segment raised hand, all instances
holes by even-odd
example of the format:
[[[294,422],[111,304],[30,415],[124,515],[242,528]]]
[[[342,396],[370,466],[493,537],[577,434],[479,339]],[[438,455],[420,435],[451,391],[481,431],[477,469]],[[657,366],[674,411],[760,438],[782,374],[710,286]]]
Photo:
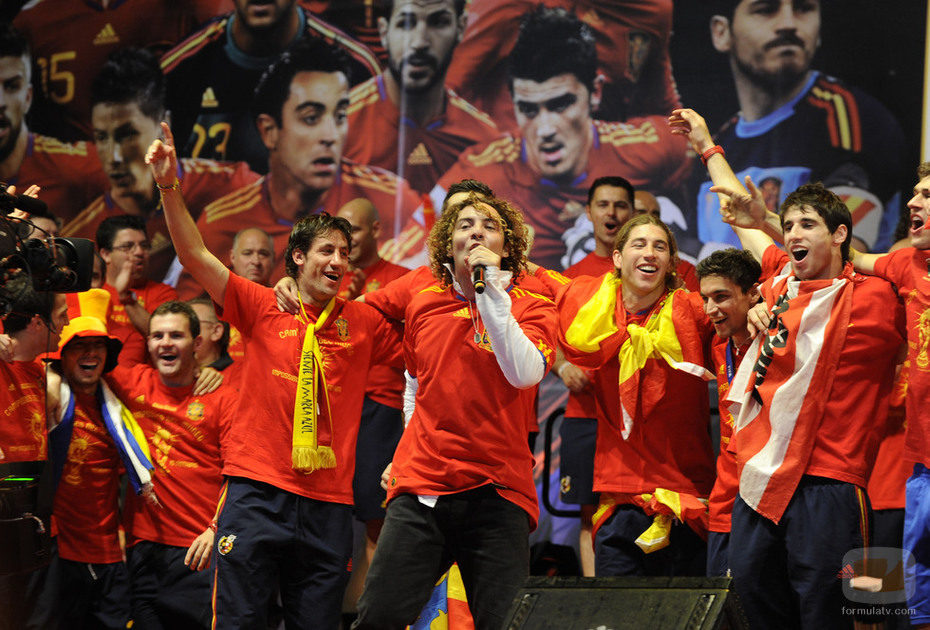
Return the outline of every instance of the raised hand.
[[[696,153],[701,154],[715,145],[711,134],[703,117],[691,109],[682,108],[673,110],[672,114],[668,117],[668,124],[672,134],[685,136]]]
[[[762,229],[765,224],[768,211],[762,194],[752,181],[750,177],[746,176],[745,181],[749,194],[741,190],[735,190],[727,186],[714,186],[710,188],[711,192],[722,194],[728,197],[729,203],[721,205],[721,217],[724,222],[737,227],[753,229]]]
[[[151,167],[155,181],[161,187],[171,187],[177,180],[177,158],[173,136],[167,123],[161,122],[164,139],[156,139],[149,147],[145,157],[145,162]]]

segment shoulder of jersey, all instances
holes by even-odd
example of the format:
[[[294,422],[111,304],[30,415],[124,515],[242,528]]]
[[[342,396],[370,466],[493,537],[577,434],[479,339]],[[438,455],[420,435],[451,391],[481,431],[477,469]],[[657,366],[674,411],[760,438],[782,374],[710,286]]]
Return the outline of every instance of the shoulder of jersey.
[[[232,162],[222,162],[210,159],[198,158],[181,158],[181,163],[184,173],[190,173],[200,175],[204,174],[211,175],[220,175],[226,177],[232,176],[240,167],[242,163]]]
[[[247,211],[254,207],[262,198],[262,184],[265,178],[260,178],[254,182],[231,192],[206,206],[203,212],[204,219],[207,224],[213,223],[234,215]]]
[[[490,116],[470,103],[460,96],[453,90],[447,88],[448,102],[448,107],[453,107],[465,113],[482,124],[496,130],[497,126]]]
[[[33,149],[35,153],[43,153],[53,155],[59,155],[81,157],[86,157],[89,155],[88,144],[85,140],[73,143],[68,143],[52,137],[39,134],[34,134],[33,139]]]
[[[324,38],[331,43],[337,43],[349,52],[358,60],[368,67],[372,74],[377,74],[380,69],[380,64],[372,51],[363,44],[359,42],[343,31],[316,16],[308,9],[303,9],[306,17],[306,33]]]
[[[96,198],[84,209],[68,223],[64,225],[61,231],[63,236],[69,236],[78,233],[88,225],[95,222],[100,215],[106,211],[106,204],[103,194]]]
[[[173,70],[184,60],[196,54],[207,45],[223,36],[229,19],[232,14],[227,14],[216,18],[169,50],[161,57],[161,65],[163,72],[167,74]]]
[[[644,143],[649,144],[658,142],[660,139],[658,131],[652,121],[647,119],[635,119],[629,122],[614,122],[595,120],[594,122],[601,143],[618,147],[633,144]]]
[[[376,77],[374,77],[356,86],[350,90],[350,103],[347,112],[350,116],[367,107],[381,100],[381,95]]]
[[[511,163],[515,161],[519,158],[521,150],[521,140],[511,135],[508,135],[499,139],[495,140],[476,150],[471,150],[465,154],[464,158],[472,167],[482,167],[497,164]]]
[[[381,191],[394,196],[398,188],[400,180],[396,174],[375,166],[360,164],[347,159],[343,159],[342,166],[342,177],[344,182],[362,187]]]
[[[511,290],[510,294],[513,299],[524,299],[539,300],[548,303],[554,303],[552,299],[541,294],[527,290],[515,285]]]
[[[835,78],[821,75],[814,83],[806,99],[808,103],[822,110],[827,118],[826,123],[830,133],[831,144],[835,147],[850,151],[862,151],[862,131],[859,110],[859,104],[856,97],[852,91]]]

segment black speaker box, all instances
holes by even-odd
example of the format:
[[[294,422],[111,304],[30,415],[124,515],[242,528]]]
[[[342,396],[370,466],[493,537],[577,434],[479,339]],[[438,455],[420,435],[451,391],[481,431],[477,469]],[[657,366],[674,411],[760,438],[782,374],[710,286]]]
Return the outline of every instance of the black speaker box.
[[[749,627],[731,589],[732,578],[678,577],[621,577],[599,578],[571,577],[530,577],[515,599],[504,626],[505,630],[676,630],[743,630]]]

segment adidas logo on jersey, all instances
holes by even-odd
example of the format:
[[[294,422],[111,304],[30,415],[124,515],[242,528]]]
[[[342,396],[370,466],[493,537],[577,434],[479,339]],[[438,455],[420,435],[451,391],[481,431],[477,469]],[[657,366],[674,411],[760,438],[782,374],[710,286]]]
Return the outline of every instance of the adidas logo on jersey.
[[[409,155],[407,160],[407,164],[412,166],[423,165],[432,165],[433,161],[425,145],[421,141],[413,150]]]
[[[107,23],[98,33],[95,37],[92,43],[96,46],[103,45],[108,45],[118,43],[120,41],[111,23]]]
[[[213,108],[218,107],[219,103],[215,96],[214,92],[212,88],[208,86],[203,93],[202,97],[201,108]]]

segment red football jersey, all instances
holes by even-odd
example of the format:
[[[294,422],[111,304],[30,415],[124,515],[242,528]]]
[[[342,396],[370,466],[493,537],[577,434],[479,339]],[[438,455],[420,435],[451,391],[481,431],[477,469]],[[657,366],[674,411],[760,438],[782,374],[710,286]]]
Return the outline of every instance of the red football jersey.
[[[209,160],[184,158],[180,160],[178,176],[185,202],[192,216],[196,219],[207,205],[220,197],[257,180],[259,176],[248,169],[246,163],[225,163]],[[159,282],[163,280],[175,257],[175,253],[160,201],[158,207],[146,218],[146,232],[152,247],[149,256],[147,275],[149,279]],[[97,228],[104,219],[126,213],[113,200],[107,192],[95,200],[72,221],[63,227],[62,235],[95,239]]]
[[[292,447],[294,403],[297,392],[298,367],[306,326],[300,318],[278,311],[272,289],[251,282],[231,273],[226,289],[222,317],[237,328],[246,340],[250,359],[243,364],[242,382],[248,384],[249,395],[242,397],[236,416],[250,421],[232,423],[229,434],[229,447],[224,449],[224,475],[244,477],[267,483],[285,491],[323,501],[351,504],[356,442],[368,369],[371,364],[400,364],[401,337],[398,326],[393,325],[369,306],[339,299],[327,322],[317,334],[324,358],[325,380],[333,417],[329,418],[322,402],[320,423],[331,422],[337,468],[318,470],[310,474],[300,473],[292,468]],[[322,309],[309,307],[308,314],[314,323]]]
[[[908,364],[906,409],[907,425],[904,455],[907,459],[930,466],[930,411],[926,403],[930,398],[930,251],[911,248],[902,249],[879,258],[875,265],[875,273],[896,285],[899,298],[904,300],[907,320]]]
[[[429,193],[442,175],[454,164],[464,149],[476,144],[485,144],[502,135],[490,118],[450,90],[446,90],[445,109],[442,115],[421,127],[402,114],[386,92],[383,74],[353,88],[350,97],[351,101],[348,112],[349,132],[344,152],[346,157],[358,162],[380,167],[395,173],[410,183],[412,188],[421,193]]]
[[[70,444],[54,500],[53,517],[57,530],[58,554],[64,559],[82,563],[114,563],[123,560],[119,539],[119,474],[122,466],[118,452],[104,423],[96,396],[75,391],[75,415]]]
[[[575,14],[591,28],[595,37],[599,72],[605,79],[601,109],[604,117],[620,120],[626,117],[668,113],[681,105],[672,73],[668,49],[672,26],[672,0],[546,0],[545,5],[562,7]],[[517,40],[521,18],[538,4],[538,0],[471,0],[468,6],[468,23],[463,40],[456,48],[445,82],[503,126],[515,125],[515,120],[507,76],[507,60]]]
[[[534,241],[530,256],[532,261],[550,269],[562,269],[561,259],[567,248],[562,236],[584,210],[589,187],[599,176],[622,175],[636,187],[662,191],[674,190],[681,185],[691,168],[687,145],[682,139],[671,134],[664,118],[655,116],[632,120],[628,123],[593,121],[593,143],[585,172],[568,185],[560,185],[542,177],[533,170],[527,159],[524,143],[521,138],[508,136],[467,150],[453,167],[440,179],[439,186],[444,189],[464,178],[473,178],[486,183],[498,194],[523,210],[526,222],[534,229]]]
[[[234,235],[245,227],[261,228],[272,237],[276,261],[271,277],[273,283],[285,275],[284,254],[293,223],[276,216],[269,200],[266,177],[245,187],[241,188],[210,204],[198,220],[198,228],[208,249],[228,266]],[[407,219],[418,206],[419,200],[404,182],[386,171],[343,161],[340,177],[326,194],[320,207],[308,209],[308,213],[326,212],[335,215],[342,206],[355,198],[365,198],[371,201],[379,211],[382,228],[382,236],[386,241],[392,234],[396,209],[399,205],[398,219]],[[178,283],[178,290],[182,297],[199,295],[202,291],[188,274],[184,273]]]
[[[118,367],[108,379],[113,390],[135,416],[147,438],[154,466],[153,484],[160,506],[156,506],[132,492],[127,493],[124,517],[124,527],[130,541],[145,540],[173,546],[188,547],[207,527],[214,517],[223,482],[221,446],[232,422],[236,420],[237,390],[225,385],[210,394],[196,396],[192,394],[193,387],[170,387],[163,384],[157,370],[146,365],[138,365],[131,368]]]
[[[38,197],[46,203],[52,213],[66,223],[73,219],[81,210],[108,187],[108,180],[102,169],[93,144],[86,142],[66,143],[51,137],[30,133],[24,159],[17,174],[7,182],[23,190],[33,183],[42,187]]]
[[[47,460],[47,430],[45,404],[45,380],[43,368],[37,361],[18,361],[10,362],[0,361],[0,406],[0,463]]]
[[[230,8],[230,0],[190,0],[183,2],[165,2],[161,0],[111,0],[106,3],[96,0],[44,0],[28,4],[16,17],[13,23],[29,40],[39,73],[35,81],[47,104],[47,108],[37,107],[33,114],[36,130],[70,141],[90,139],[91,84],[110,53],[128,47],[146,47],[164,51],[203,21]]]
[[[890,284],[878,278],[858,274],[853,278],[854,288],[849,323],[833,381],[833,391],[815,393],[827,398],[814,445],[804,474],[832,478],[865,488],[881,441],[885,435],[886,419],[890,408],[896,353],[904,341],[905,327],[904,309],[898,301]],[[782,266],[790,261],[788,255],[773,244],[765,252],[762,263],[763,270]],[[775,278],[771,278],[762,285],[763,295]]]
[[[405,309],[405,333],[404,346],[407,368],[418,380],[415,410],[395,452],[388,494],[389,501],[401,493],[439,495],[459,492],[494,483],[501,496],[526,510],[534,526],[539,514],[532,471],[534,461],[526,441],[528,415],[533,413],[536,388],[518,389],[510,385],[501,373],[486,333],[477,342],[472,313],[478,309],[448,287],[443,288],[435,281],[414,295]],[[511,312],[524,333],[542,354],[548,369],[554,359],[556,315],[552,300],[512,285],[509,291],[512,301]]]
[[[708,431],[709,406],[707,385],[701,378],[673,368],[663,359],[650,357],[640,371],[640,393],[636,409],[629,409],[632,425],[625,440],[620,430],[627,425],[620,416],[619,349],[628,338],[627,326],[632,323],[643,324],[650,313],[630,314],[624,309],[622,300],[618,300],[614,315],[618,331],[600,342],[598,350],[582,353],[565,342],[565,330],[579,308],[600,286],[602,279],[583,276],[574,281],[559,298],[560,319],[560,341],[567,360],[583,368],[595,370],[593,382],[598,404],[606,416],[599,418],[593,489],[599,492],[639,494],[661,488],[707,498],[714,481],[713,453]],[[672,296],[672,317],[679,339],[690,339],[696,347],[683,349],[708,358],[713,328],[703,311],[703,304],[698,294],[677,290]]]
[[[372,365],[369,372],[366,393],[369,397],[378,402],[396,409],[401,409],[405,382],[402,368],[382,365]],[[366,277],[362,291],[363,295],[373,291],[408,273],[409,269],[380,258],[375,264],[362,270]],[[348,299],[348,287],[351,283],[353,273],[349,272],[345,275],[340,291],[340,297]]]
[[[888,425],[887,432],[881,444],[868,481],[867,491],[873,510],[905,509],[905,490],[906,482],[913,472],[914,462],[904,456],[906,428],[905,417],[905,403],[908,388],[907,373],[910,366],[904,365],[896,377],[892,399],[892,407],[888,415]]]

